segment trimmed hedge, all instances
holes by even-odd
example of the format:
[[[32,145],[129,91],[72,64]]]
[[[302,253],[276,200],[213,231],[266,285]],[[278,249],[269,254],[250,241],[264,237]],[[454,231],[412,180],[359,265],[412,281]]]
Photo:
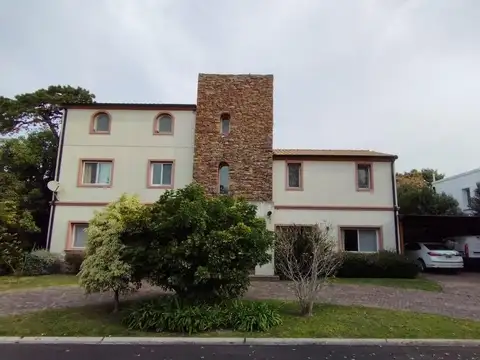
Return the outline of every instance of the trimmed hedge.
[[[75,275],[79,273],[80,269],[81,266],[84,260],[85,256],[84,252],[77,251],[75,252],[67,252],[65,255],[64,261],[66,266],[66,273],[73,274]]]
[[[338,271],[336,277],[352,278],[414,278],[419,274],[419,269],[415,262],[403,255],[388,251],[383,251],[376,253],[346,253],[344,259],[344,263]]]
[[[139,302],[127,310],[122,322],[131,330],[178,333],[186,333],[191,334],[201,332],[217,330],[232,330],[244,332],[265,331],[282,323],[280,315],[276,308],[266,303],[259,302],[233,301],[217,304],[197,303],[182,303],[177,296],[164,296]]]
[[[25,254],[25,260],[23,268],[21,271],[22,275],[27,276],[33,276],[55,274],[61,273],[63,270],[63,261],[59,254],[52,253],[47,250],[36,250],[29,253]]]

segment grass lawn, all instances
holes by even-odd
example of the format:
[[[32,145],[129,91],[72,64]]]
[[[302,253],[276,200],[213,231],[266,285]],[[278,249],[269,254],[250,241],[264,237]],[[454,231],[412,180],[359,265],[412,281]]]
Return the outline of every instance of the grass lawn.
[[[314,316],[309,318],[300,317],[296,315],[297,307],[295,303],[289,302],[270,301],[270,303],[279,305],[284,324],[265,333],[248,334],[222,331],[202,334],[201,336],[266,337],[312,337],[329,338],[333,337],[350,338],[456,338],[461,339],[480,338],[480,322],[454,319],[442,316],[423,314],[404,311],[394,311],[361,307],[353,307],[330,305],[317,305]],[[0,336],[153,336],[176,336],[172,334],[160,334],[131,331],[122,326],[119,320],[119,315],[108,313],[107,307],[103,305],[61,310],[46,310],[29,314],[4,317],[0,317]]]
[[[425,278],[420,277],[415,279],[398,279],[376,278],[335,278],[334,283],[345,284],[352,284],[380,286],[419,290],[439,292],[442,291],[442,287],[436,282]]]
[[[45,275],[43,276],[22,277],[8,276],[0,276],[0,291],[6,291],[23,289],[32,288],[56,286],[78,285],[78,278],[73,275]]]

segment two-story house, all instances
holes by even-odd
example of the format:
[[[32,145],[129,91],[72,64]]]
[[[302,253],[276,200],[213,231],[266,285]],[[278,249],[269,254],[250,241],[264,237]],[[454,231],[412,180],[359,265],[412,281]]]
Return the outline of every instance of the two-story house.
[[[398,235],[394,162],[397,156],[369,151],[351,150],[293,150],[273,149],[273,75],[221,75],[199,74],[197,104],[115,104],[97,103],[85,105],[66,105],[62,128],[56,175],[59,186],[56,200],[52,202],[48,244],[50,250],[56,252],[80,250],[85,246],[86,237],[84,231],[95,210],[99,210],[125,192],[138,194],[144,203],[154,203],[166,189],[182,188],[193,181],[200,183],[211,193],[228,193],[245,197],[258,206],[258,215],[265,218],[269,229],[290,224],[308,225],[327,221],[337,239],[340,250],[372,252],[382,249],[398,250]],[[254,270],[257,275],[274,275],[273,262]]]
[[[453,197],[458,201],[460,209],[467,214],[471,212],[470,207],[472,198],[475,194],[475,190],[480,183],[480,168],[472,170],[438,180],[433,182],[432,185],[437,193],[445,193]]]

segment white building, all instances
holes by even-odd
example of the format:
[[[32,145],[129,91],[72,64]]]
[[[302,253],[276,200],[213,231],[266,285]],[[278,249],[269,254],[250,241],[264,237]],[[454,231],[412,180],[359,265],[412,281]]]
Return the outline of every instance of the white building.
[[[56,175],[56,179],[60,184],[56,200],[52,206],[48,246],[52,252],[81,251],[85,243],[84,229],[95,212],[124,193],[138,194],[145,204],[154,203],[165,190],[181,188],[195,180],[213,192],[221,192],[220,188],[245,196],[258,206],[258,215],[265,218],[270,229],[291,224],[313,224],[327,221],[337,238],[340,249],[369,252],[384,249],[399,250],[394,163],[397,156],[365,150],[304,150],[272,149],[273,119],[273,77],[245,75],[200,75],[197,104],[94,104],[66,106]],[[272,263],[255,269],[256,275],[273,275],[274,268]]]
[[[439,180],[432,183],[437,193],[445,193],[452,196],[459,202],[459,206],[462,211],[469,213],[469,209],[470,203],[478,184],[480,184],[480,168],[475,169]]]

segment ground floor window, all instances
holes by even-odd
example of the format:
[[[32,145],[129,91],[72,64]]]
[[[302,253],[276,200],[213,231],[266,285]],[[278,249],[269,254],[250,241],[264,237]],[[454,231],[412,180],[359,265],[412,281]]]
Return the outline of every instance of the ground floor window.
[[[349,228],[345,229],[342,229],[342,238],[345,251],[360,252],[376,252],[380,250],[379,233],[379,229],[362,229]]]
[[[72,248],[78,248],[82,249],[85,248],[86,244],[87,236],[86,230],[88,226],[88,223],[75,223],[73,224],[72,225],[72,238],[70,243]]]

